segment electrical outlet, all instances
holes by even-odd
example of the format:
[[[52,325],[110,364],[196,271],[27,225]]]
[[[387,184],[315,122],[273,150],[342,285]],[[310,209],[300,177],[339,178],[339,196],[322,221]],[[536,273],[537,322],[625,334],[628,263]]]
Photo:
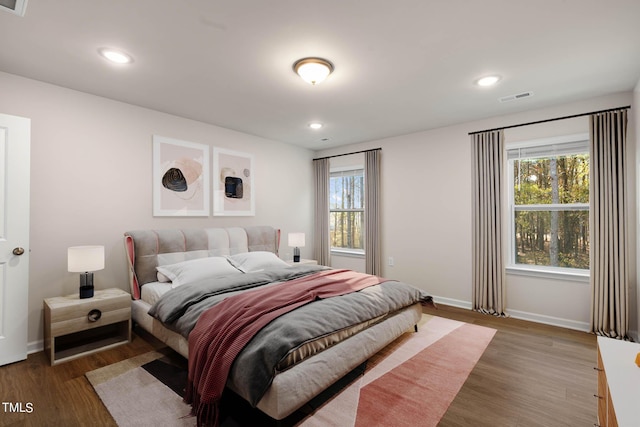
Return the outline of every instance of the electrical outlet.
[[[394,259],[393,257],[389,257],[388,260],[388,265],[390,266],[394,266]]]

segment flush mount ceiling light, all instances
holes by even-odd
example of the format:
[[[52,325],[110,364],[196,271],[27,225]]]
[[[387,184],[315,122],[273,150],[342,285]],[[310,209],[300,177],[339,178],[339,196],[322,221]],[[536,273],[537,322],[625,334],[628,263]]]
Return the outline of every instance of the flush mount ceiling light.
[[[501,77],[497,75],[493,75],[489,76],[486,76],[476,80],[476,84],[479,86],[483,87],[487,87],[492,86],[498,83],[501,79]]]
[[[98,51],[103,57],[114,63],[121,64],[127,64],[133,62],[133,58],[129,55],[123,52],[114,49],[106,48],[100,48]]]
[[[314,58],[310,57],[301,59],[294,63],[293,68],[296,73],[304,80],[313,85],[319,84],[330,75],[334,68],[332,63],[322,58]]]
[[[315,130],[320,129],[324,126],[323,125],[322,123],[314,122],[315,123],[311,123],[308,125],[310,128]]]

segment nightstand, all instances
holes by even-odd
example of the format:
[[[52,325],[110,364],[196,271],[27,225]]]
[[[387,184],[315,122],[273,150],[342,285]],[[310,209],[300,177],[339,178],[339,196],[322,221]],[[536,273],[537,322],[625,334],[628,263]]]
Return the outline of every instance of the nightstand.
[[[300,259],[300,261],[298,262],[288,261],[286,262],[293,266],[294,265],[308,264],[317,265],[317,261],[316,260],[304,259]]]
[[[44,300],[44,322],[45,350],[50,360],[52,366],[57,364],[121,345],[131,341],[131,298],[130,294],[120,289],[113,288],[95,291],[94,297],[82,299],[77,294],[61,297],[48,298]]]

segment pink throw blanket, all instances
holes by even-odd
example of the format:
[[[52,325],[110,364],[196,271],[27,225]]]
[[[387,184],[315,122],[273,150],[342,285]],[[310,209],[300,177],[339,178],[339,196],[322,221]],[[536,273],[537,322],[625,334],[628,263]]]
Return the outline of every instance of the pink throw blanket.
[[[197,426],[218,426],[218,403],[222,395],[230,369],[236,357],[244,347],[260,329],[277,317],[315,300],[347,294],[381,283],[384,279],[374,276],[347,270],[327,270],[263,289],[258,289],[227,298],[202,314],[189,336],[188,380],[185,397],[185,402],[192,404],[192,411],[197,417]]]

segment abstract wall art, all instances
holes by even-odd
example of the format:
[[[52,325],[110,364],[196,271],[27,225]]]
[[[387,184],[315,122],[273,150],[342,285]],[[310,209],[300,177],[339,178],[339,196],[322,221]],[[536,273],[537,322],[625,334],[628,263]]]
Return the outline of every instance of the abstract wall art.
[[[253,156],[249,154],[220,148],[213,148],[213,216],[255,216],[255,192],[254,183]]]
[[[209,164],[209,145],[195,143],[154,135],[153,140],[153,216],[208,216],[210,203]]]

